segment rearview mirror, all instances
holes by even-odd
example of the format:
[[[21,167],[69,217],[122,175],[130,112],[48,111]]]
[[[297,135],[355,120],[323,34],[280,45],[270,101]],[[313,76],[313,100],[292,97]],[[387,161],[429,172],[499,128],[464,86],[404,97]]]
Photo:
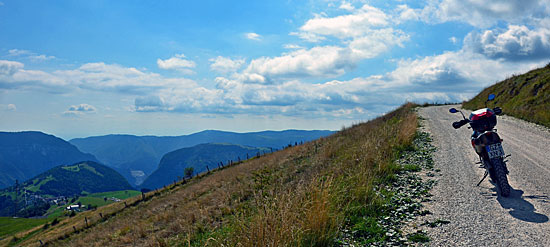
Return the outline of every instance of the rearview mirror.
[[[451,113],[456,113],[459,111],[454,108],[450,108],[449,111]]]
[[[495,99],[495,95],[494,94],[490,94],[488,97],[488,101],[491,101]]]

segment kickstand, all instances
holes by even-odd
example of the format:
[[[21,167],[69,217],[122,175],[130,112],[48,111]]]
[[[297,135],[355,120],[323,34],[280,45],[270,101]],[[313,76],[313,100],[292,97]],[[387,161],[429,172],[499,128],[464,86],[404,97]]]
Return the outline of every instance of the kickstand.
[[[478,186],[482,183],[489,173],[487,172],[489,171],[485,171],[485,173],[482,179],[481,180],[476,186]]]

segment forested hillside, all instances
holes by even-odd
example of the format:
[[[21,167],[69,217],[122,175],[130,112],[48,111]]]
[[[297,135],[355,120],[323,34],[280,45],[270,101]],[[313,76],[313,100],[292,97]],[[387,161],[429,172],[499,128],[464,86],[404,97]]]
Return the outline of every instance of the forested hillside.
[[[158,169],[151,174],[140,187],[144,188],[155,189],[173,183],[173,181],[180,180],[184,175],[185,168],[193,168],[193,175],[211,169],[218,168],[220,164],[227,165],[232,162],[237,162],[263,154],[271,152],[271,150],[266,148],[258,148],[229,144],[201,144],[193,147],[179,149],[171,152],[164,155],[159,164]]]
[[[67,142],[57,137],[40,132],[30,131],[24,132],[0,132],[0,189],[14,185],[17,179],[20,183],[56,166],[73,164],[82,161],[98,161],[93,155],[82,152],[74,146]]]

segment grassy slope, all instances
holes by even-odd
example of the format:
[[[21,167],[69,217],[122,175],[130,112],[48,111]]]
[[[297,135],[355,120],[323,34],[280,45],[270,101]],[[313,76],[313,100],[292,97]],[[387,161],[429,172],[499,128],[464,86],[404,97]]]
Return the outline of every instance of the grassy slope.
[[[484,103],[490,93],[493,93],[497,96],[493,104],[501,107],[505,114],[550,127],[550,63],[545,67],[533,70],[521,75],[514,76],[485,89],[470,101],[464,103],[463,107],[473,110],[484,107]],[[489,106],[493,105],[491,102]]]
[[[329,137],[267,155],[196,178],[184,184],[180,183],[160,191],[147,193],[145,201],[138,197],[127,199],[128,208],[121,203],[115,203],[62,220],[59,224],[28,238],[21,245],[38,245],[38,240],[63,245],[168,245],[217,246],[221,245],[264,246],[314,245],[324,246],[333,244],[341,227],[354,229],[365,237],[369,236],[369,217],[376,216],[383,201],[375,192],[378,185],[391,178],[396,167],[393,162],[399,151],[409,147],[416,132],[417,120],[410,104],[375,120],[345,129]],[[99,217],[100,212],[104,217],[114,215],[104,222]],[[85,229],[84,216],[92,226]],[[24,237],[25,233],[19,233],[18,238]]]
[[[0,240],[6,237],[14,234],[18,232],[27,230],[45,223],[49,220],[47,219],[34,219],[20,218],[4,217],[0,217]]]
[[[31,229],[34,231],[38,229],[46,223],[51,222],[54,218],[61,217],[67,213],[64,209],[67,205],[52,208],[52,209],[47,218],[37,219],[22,218],[0,217],[0,240],[6,238],[19,232],[26,232]],[[113,197],[120,199],[125,199],[139,195],[140,195],[140,192],[132,190],[122,190],[124,191],[119,191],[96,193],[81,197],[77,201],[71,204],[78,204],[79,200],[84,205],[91,204],[95,206],[102,206],[110,204],[115,202],[110,200],[104,201],[104,197],[110,198]]]

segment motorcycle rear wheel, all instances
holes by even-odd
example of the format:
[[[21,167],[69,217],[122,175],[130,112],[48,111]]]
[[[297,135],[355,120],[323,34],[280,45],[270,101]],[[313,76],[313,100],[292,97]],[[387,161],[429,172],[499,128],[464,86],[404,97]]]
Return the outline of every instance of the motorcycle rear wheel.
[[[504,197],[508,197],[510,194],[511,188],[508,182],[506,170],[504,166],[503,160],[498,158],[496,159],[492,159],[491,161],[493,169],[495,174],[497,187],[499,188],[500,192],[500,194]]]

